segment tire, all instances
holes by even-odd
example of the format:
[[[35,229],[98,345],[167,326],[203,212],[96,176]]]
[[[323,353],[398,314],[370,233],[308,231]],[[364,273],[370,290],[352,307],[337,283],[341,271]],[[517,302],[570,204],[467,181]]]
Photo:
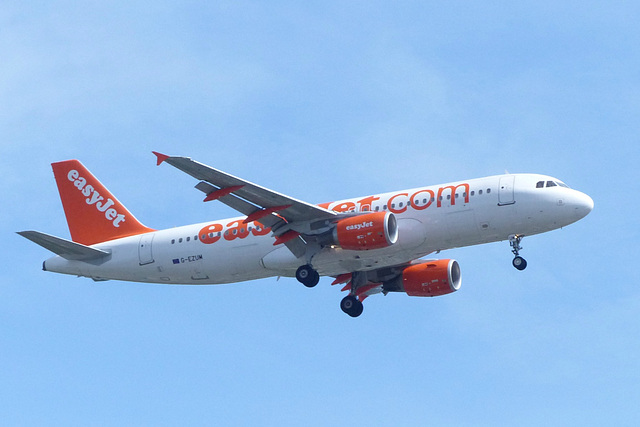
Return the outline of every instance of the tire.
[[[303,265],[298,268],[296,272],[296,279],[305,286],[310,288],[315,286],[318,284],[320,277],[317,271],[313,269],[310,265]]]
[[[363,311],[363,304],[355,297],[351,295],[348,295],[341,301],[340,306],[343,312],[347,314],[352,317],[357,317],[361,315]]]
[[[517,256],[513,259],[512,263],[515,268],[521,271],[525,269],[527,267],[527,263],[525,259],[519,256]]]
[[[298,268],[296,272],[296,279],[300,282],[306,281],[310,274],[310,270],[308,265],[303,265]]]

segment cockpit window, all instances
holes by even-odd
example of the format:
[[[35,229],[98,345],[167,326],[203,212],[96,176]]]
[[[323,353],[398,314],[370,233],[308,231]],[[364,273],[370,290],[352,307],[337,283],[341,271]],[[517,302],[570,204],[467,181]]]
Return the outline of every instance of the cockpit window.
[[[547,188],[551,187],[555,187],[558,186],[566,188],[570,188],[570,187],[561,181],[554,181],[548,180],[550,181],[546,181],[546,186]],[[545,181],[538,181],[536,184],[536,188],[545,188]]]

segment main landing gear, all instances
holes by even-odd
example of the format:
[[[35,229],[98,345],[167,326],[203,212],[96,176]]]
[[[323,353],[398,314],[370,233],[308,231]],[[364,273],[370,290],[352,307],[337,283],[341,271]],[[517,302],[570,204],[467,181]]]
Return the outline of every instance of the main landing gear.
[[[342,311],[352,317],[357,317],[361,315],[363,311],[363,306],[362,302],[358,300],[356,296],[352,295],[348,295],[343,298],[340,304]]]
[[[351,285],[352,289],[350,294],[343,298],[340,304],[340,307],[342,311],[352,317],[357,317],[361,315],[363,311],[363,303],[355,296],[355,290],[358,286],[354,284],[354,280],[362,281],[365,276],[360,276],[354,273],[354,277],[352,280]],[[299,267],[296,272],[296,279],[305,286],[310,288],[317,285],[320,277],[318,273],[311,265],[307,264]]]
[[[311,265],[307,264],[299,267],[296,272],[296,279],[305,286],[310,288],[315,286],[318,284],[320,277],[318,273]]]
[[[509,242],[512,249],[512,252],[515,256],[511,264],[517,269],[521,271],[527,267],[527,261],[519,255],[519,251],[523,248],[519,245],[524,236],[520,235],[510,235],[509,238]]]
[[[364,309],[363,304],[358,298],[356,291],[367,283],[367,277],[365,272],[354,272],[349,283],[351,289],[348,295],[342,299],[340,306],[341,310],[348,315],[355,318],[361,315]]]
[[[351,290],[350,294],[343,298],[340,304],[340,307],[342,311],[352,317],[357,317],[361,315],[363,311],[363,304],[356,296],[355,291],[364,279],[366,283],[366,278],[363,274],[354,273],[351,282]],[[299,267],[296,272],[296,279],[305,286],[310,288],[317,285],[320,277],[318,273],[311,265],[307,264]]]

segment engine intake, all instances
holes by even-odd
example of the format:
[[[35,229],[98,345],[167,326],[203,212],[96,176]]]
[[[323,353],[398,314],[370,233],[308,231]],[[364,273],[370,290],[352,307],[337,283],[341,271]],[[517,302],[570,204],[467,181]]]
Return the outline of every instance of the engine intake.
[[[397,221],[394,214],[389,212],[374,212],[343,219],[337,222],[332,234],[333,243],[347,250],[367,250],[384,248],[396,243],[398,236],[398,230]]]
[[[429,261],[407,267],[402,273],[402,289],[410,296],[428,296],[430,297],[448,294],[459,290],[461,285],[461,273],[459,265],[457,261],[449,259]]]

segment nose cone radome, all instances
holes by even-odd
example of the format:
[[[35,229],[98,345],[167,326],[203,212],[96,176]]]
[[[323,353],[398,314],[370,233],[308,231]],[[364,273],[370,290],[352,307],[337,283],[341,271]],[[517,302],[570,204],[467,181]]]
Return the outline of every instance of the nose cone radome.
[[[572,208],[574,209],[574,213],[578,220],[583,218],[589,214],[593,210],[594,206],[594,202],[590,196],[581,192],[575,191],[571,201]]]

